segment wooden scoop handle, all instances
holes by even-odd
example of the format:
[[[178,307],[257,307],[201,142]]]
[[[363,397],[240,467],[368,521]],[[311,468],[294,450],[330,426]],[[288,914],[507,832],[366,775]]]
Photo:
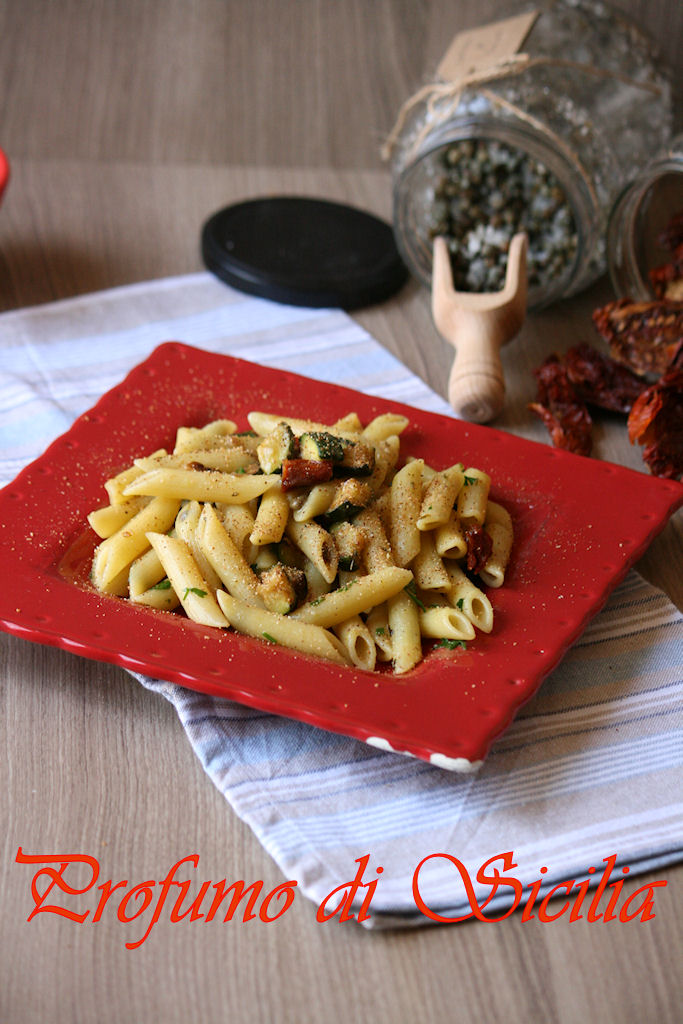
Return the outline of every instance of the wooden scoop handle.
[[[463,419],[475,422],[488,422],[502,410],[505,396],[504,376],[500,355],[500,347],[515,336],[522,326],[526,307],[526,235],[518,234],[512,239],[509,251],[505,285],[502,291],[494,293],[462,293],[454,290],[449,252],[444,238],[438,237],[434,240],[432,286],[432,308],[435,325],[445,339],[456,348],[456,356],[451,370],[448,391],[449,403]]]
[[[461,312],[458,327],[456,356],[451,369],[448,388],[449,403],[461,417],[471,422],[484,423],[494,418],[503,408],[505,396],[505,386],[500,354],[501,346],[506,339],[496,318],[486,314]]]

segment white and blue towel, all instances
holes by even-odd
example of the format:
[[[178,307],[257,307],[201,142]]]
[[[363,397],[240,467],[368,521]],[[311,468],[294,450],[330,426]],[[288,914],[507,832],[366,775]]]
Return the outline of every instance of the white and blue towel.
[[[140,682],[171,700],[206,772],[289,878],[316,903],[355,875],[359,858],[369,855],[364,881],[377,880],[368,927],[420,925],[431,920],[418,910],[412,884],[417,865],[431,857],[419,877],[426,904],[443,917],[465,916],[471,908],[453,858],[463,863],[471,878],[488,859],[512,850],[516,867],[508,872],[526,886],[543,877],[539,897],[558,882],[600,878],[606,857],[617,856],[614,880],[623,877],[619,869],[658,871],[683,858],[683,803],[680,784],[683,759],[683,618],[667,597],[631,572],[559,667],[495,745],[478,775],[460,776],[305,725],[143,677]],[[84,411],[163,341],[174,340],[343,385],[447,415],[451,409],[343,312],[282,306],[237,293],[204,273],[141,284],[0,315],[0,485],[8,482]],[[491,917],[506,912],[512,888],[504,886],[485,911]],[[474,894],[483,902],[491,887],[474,884]]]

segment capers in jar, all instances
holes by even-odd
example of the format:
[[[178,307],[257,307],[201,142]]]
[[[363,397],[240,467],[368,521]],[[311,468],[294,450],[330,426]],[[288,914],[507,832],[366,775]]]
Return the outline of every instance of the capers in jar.
[[[561,277],[575,261],[577,247],[577,233],[572,212],[563,190],[554,174],[543,164],[522,151],[494,140],[478,139],[451,143],[443,151],[441,157],[443,171],[435,187],[430,236],[444,235],[447,239],[452,263],[455,290],[463,291],[498,291],[504,286],[509,244],[515,232],[526,231],[529,241],[527,264],[529,287],[543,287],[552,279]]]

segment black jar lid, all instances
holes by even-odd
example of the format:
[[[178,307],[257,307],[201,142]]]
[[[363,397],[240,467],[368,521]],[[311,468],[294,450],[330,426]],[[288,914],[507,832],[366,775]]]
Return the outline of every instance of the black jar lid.
[[[209,218],[202,228],[201,239],[202,256],[207,268],[228,284],[242,291],[283,303],[316,307],[333,307],[349,310],[381,302],[395,293],[406,281],[408,272],[399,255],[390,225],[373,215],[354,207],[325,200],[302,197],[278,196],[248,200],[220,210]]]

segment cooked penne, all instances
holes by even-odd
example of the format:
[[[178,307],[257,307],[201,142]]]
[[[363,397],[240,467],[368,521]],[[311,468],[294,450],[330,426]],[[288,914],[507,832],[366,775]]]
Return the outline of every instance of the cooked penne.
[[[260,502],[253,529],[249,537],[250,543],[260,548],[266,544],[277,543],[283,538],[290,511],[290,507],[286,496],[279,487],[274,487],[264,493]]]
[[[169,611],[175,609],[180,603],[179,599],[166,575],[163,567],[155,550],[151,548],[131,565],[129,573],[129,590],[130,600],[134,603]]]
[[[135,600],[148,590],[160,582],[165,578],[165,571],[155,550],[151,548],[133,562],[129,570],[129,590],[131,599]]]
[[[103,541],[97,549],[93,566],[93,581],[99,589],[103,589],[150,546],[146,536],[148,531],[165,532],[172,527],[180,505],[180,500],[160,497],[154,499],[129,520],[114,534]]]
[[[329,533],[318,524],[314,522],[298,523],[291,520],[287,527],[287,535],[290,539],[318,569],[322,576],[328,583],[332,583],[337,575],[338,563],[338,554],[333,540]]]
[[[206,502],[224,502],[228,504],[242,504],[262,495],[265,491],[280,484],[280,477],[272,474],[254,475],[225,474],[218,471],[205,471],[174,469],[156,469],[145,473],[136,479],[124,489],[124,496],[140,494]]]
[[[132,465],[105,482],[104,486],[112,505],[119,505],[124,503],[129,499],[123,494],[126,487],[143,473],[136,465]],[[165,449],[160,449],[153,453],[151,457],[167,454]]]
[[[366,624],[374,640],[377,650],[377,660],[385,662],[393,660],[393,648],[389,626],[387,604],[384,603],[370,610],[366,618]]]
[[[418,459],[409,463],[396,473],[391,484],[390,499],[390,539],[394,560],[398,566],[406,567],[419,554],[421,539],[417,524],[421,502],[421,474],[424,460]]]
[[[457,608],[447,605],[418,609],[418,616],[421,634],[426,637],[438,639],[469,640],[473,639],[475,635],[475,630],[469,618]]]
[[[174,453],[178,453],[198,448],[214,445],[217,438],[222,438],[228,435],[233,435],[237,429],[236,423],[226,419],[214,420],[202,428],[188,427],[180,427],[177,432]]]
[[[417,586],[428,591],[446,591],[451,586],[450,579],[441,558],[436,551],[434,538],[432,532],[422,532],[420,550],[416,556],[410,564]]]
[[[377,657],[377,651],[373,637],[367,626],[357,614],[347,620],[334,626],[333,631],[342,643],[349,659],[356,666],[367,671],[374,671]]]
[[[424,531],[433,529],[448,522],[451,515],[459,492],[463,484],[464,474],[462,464],[458,464],[440,472],[436,473],[427,485],[423,496],[417,524],[419,530]]]
[[[330,508],[338,489],[338,482],[329,481],[312,486],[308,491],[296,495],[291,502],[292,516],[295,522],[307,522],[316,517],[325,513]]]
[[[295,621],[291,618],[261,609],[257,609],[242,603],[223,591],[218,591],[216,596],[220,606],[232,626],[238,631],[264,640],[274,645],[279,644],[304,653],[343,665],[349,664],[343,645],[334,635],[316,625]]]
[[[249,564],[253,563],[258,550],[251,543],[249,538],[254,526],[255,518],[247,505],[226,505],[220,504],[215,507],[223,524],[237,546]]]
[[[367,610],[395,595],[411,582],[412,574],[409,570],[392,567],[383,569],[366,576],[357,578],[344,590],[333,591],[297,609],[291,617],[326,627],[335,625],[352,616]]]
[[[505,577],[505,573],[510,557],[513,540],[513,531],[511,517],[505,508],[489,500],[484,527],[492,541],[492,551],[479,575],[483,582],[488,586],[495,588],[502,586]]]
[[[447,594],[449,602],[464,613],[477,628],[486,633],[491,631],[493,624],[493,611],[490,601],[483,592],[472,583],[456,563],[449,561],[446,565],[447,571],[451,581],[451,587]]]
[[[485,519],[490,483],[490,479],[487,474],[477,469],[470,467],[464,471],[463,484],[459,492],[457,502],[457,513],[460,520],[463,525],[474,523],[482,525]]]
[[[358,440],[357,434],[352,430],[344,430],[332,425],[328,425],[315,421],[300,418],[254,411],[249,413],[247,419],[252,429],[258,434],[264,437],[271,433],[280,423],[286,423],[297,436],[309,432],[326,432],[351,440]]]
[[[198,537],[199,524],[202,513],[202,509],[206,507],[195,500],[182,505],[175,522],[175,533],[189,548],[200,572],[213,592],[221,586],[221,581],[204,552]]]
[[[257,461],[251,453],[240,447],[236,446],[232,448],[220,448],[194,449],[177,453],[135,459],[135,466],[144,472],[159,468],[179,469],[196,468],[218,470],[222,472],[241,472],[248,468],[257,467]]]
[[[377,441],[382,441],[393,435],[398,435],[402,433],[408,425],[409,421],[406,417],[400,414],[392,413],[385,413],[374,418],[365,428],[362,432],[364,438],[368,440]]]
[[[467,555],[467,543],[462,526],[456,512],[453,512],[447,523],[435,529],[435,548],[441,558],[460,559]]]
[[[413,668],[422,659],[422,648],[418,609],[415,602],[402,590],[388,600],[388,620],[392,641],[393,664],[394,672],[402,674]]]
[[[210,504],[205,504],[201,513],[197,528],[197,540],[201,550],[225,588],[235,597],[244,603],[258,607],[263,607],[263,603],[258,593],[258,582],[257,578],[219,519],[214,508]]]
[[[188,617],[194,621],[207,626],[226,627],[228,622],[196,565],[188,547],[180,539],[163,534],[150,532],[148,536],[149,542],[158,555],[168,578]]]
[[[120,528],[149,502],[149,498],[140,496],[135,498],[129,498],[116,505],[108,505],[91,512],[87,517],[89,525],[100,538],[105,539],[115,533]]]
[[[481,546],[469,538],[475,523],[491,537],[491,553],[478,575],[483,587],[503,584],[513,541],[512,523],[506,508],[489,499],[490,478],[483,470],[458,463],[443,469],[411,456],[401,465],[399,436],[409,424],[401,413],[382,413],[364,425],[354,411],[329,423],[271,412],[249,412],[250,431],[239,432],[233,419],[219,419],[203,426],[178,428],[173,453],[161,449],[141,457],[104,483],[110,505],[91,511],[87,521],[102,540],[94,552],[90,577],[100,592],[157,610],[179,611],[203,626],[233,630],[365,672],[391,661],[395,674],[409,673],[423,658],[422,641],[442,640],[445,647],[456,647],[493,628],[493,608],[488,598],[459,565]]]

